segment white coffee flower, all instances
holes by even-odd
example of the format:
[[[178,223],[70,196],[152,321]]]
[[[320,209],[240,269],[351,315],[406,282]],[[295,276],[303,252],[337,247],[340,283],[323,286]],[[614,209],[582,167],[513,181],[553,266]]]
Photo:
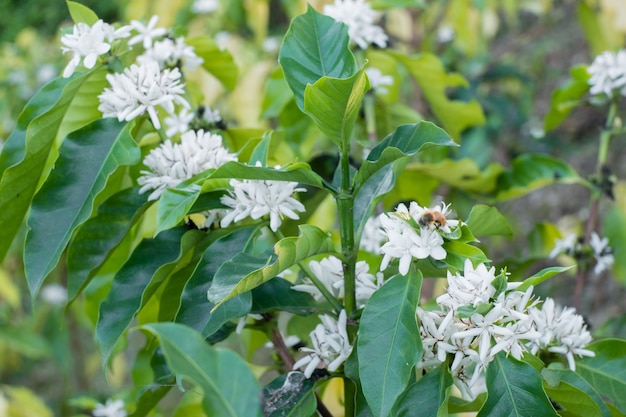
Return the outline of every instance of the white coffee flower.
[[[99,19],[92,27],[84,23],[78,23],[74,25],[73,32],[62,36],[61,39],[63,53],[72,52],[72,58],[64,70],[63,77],[70,77],[82,60],[84,67],[90,69],[94,67],[99,56],[107,53],[111,48],[111,44],[107,42],[106,35],[104,28],[105,23]]]
[[[385,237],[381,229],[382,225],[380,220],[380,216],[371,216],[367,221],[364,227],[360,243],[360,248],[370,253],[379,254],[384,241]]]
[[[194,118],[194,114],[184,107],[178,114],[172,114],[164,119],[165,125],[167,126],[166,133],[167,137],[171,137],[179,133],[186,133],[189,129],[189,125]]]
[[[57,306],[64,306],[68,299],[68,294],[67,290],[64,286],[57,284],[50,284],[43,287],[41,291],[41,296],[42,300],[52,305]]]
[[[168,140],[150,152],[144,159],[144,165],[150,169],[149,171],[141,171],[142,175],[137,181],[141,186],[140,194],[152,189],[153,191],[147,199],[152,200],[159,198],[166,188],[172,188],[184,181],[208,169],[217,168],[229,161],[236,161],[236,155],[230,153],[223,145],[221,136],[201,130],[197,132],[189,131],[182,135],[180,143],[174,144]]]
[[[193,4],[191,9],[194,13],[201,14],[210,13],[216,11],[219,7],[219,0],[195,0]]]
[[[299,219],[297,212],[305,212],[305,207],[291,195],[296,192],[306,192],[305,188],[298,188],[298,183],[294,182],[266,180],[242,180],[230,179],[230,185],[234,188],[229,193],[221,198],[222,204],[232,209],[220,220],[221,227],[226,227],[233,222],[237,222],[249,217],[256,220],[266,215],[270,216],[270,229],[275,232],[280,226],[284,216],[295,220]]]
[[[155,28],[159,18],[157,15],[153,15],[146,26],[144,24],[136,20],[132,20],[130,25],[134,31],[139,33],[129,40],[128,44],[132,46],[138,43],[142,43],[145,49],[151,48],[154,38],[162,37],[167,34],[167,29],[163,28]]]
[[[488,303],[491,298],[495,295],[496,290],[491,284],[495,277],[495,266],[488,269],[482,262],[475,269],[470,260],[466,259],[464,265],[464,272],[462,276],[458,273],[453,275],[448,270],[447,277],[448,286],[445,293],[440,296],[436,299],[437,304],[455,310],[462,306],[470,306],[475,307],[482,303]]]
[[[376,68],[367,68],[365,71],[367,75],[370,82],[370,86],[373,91],[378,94],[386,94],[388,91],[386,87],[394,85],[394,80],[392,76],[388,75],[384,75],[380,69]]]
[[[100,103],[98,110],[102,112],[104,117],[117,117],[119,121],[130,121],[147,112],[155,128],[159,130],[161,126],[156,107],[161,107],[171,114],[174,113],[174,104],[179,104],[188,109],[189,105],[183,97],[185,85],[181,83],[181,74],[177,67],[171,70],[161,70],[156,62],[150,62],[142,66],[132,65],[122,73],[110,74],[106,77],[110,84],[99,97]]]
[[[292,366],[294,370],[306,366],[303,372],[307,378],[310,378],[314,370],[318,368],[325,368],[332,372],[336,371],[348,358],[352,350],[346,330],[347,318],[346,311],[342,309],[337,320],[327,315],[320,315],[321,322],[310,335],[313,348],[303,348],[300,350],[308,354],[300,359]]]
[[[414,257],[417,257],[417,251],[423,244],[420,235],[407,223],[393,213],[388,214],[382,213],[380,219],[383,233],[388,240],[380,249],[380,253],[384,255],[381,264],[381,270],[385,270],[391,260],[395,258],[399,259],[399,272],[403,275],[407,274]]]
[[[606,51],[597,56],[587,70],[591,77],[588,81],[590,88],[590,93],[595,95],[603,93],[610,97],[613,95],[613,91],[622,88],[626,86],[626,50],[621,50],[616,53]],[[621,94],[626,93],[625,88]]]
[[[98,403],[92,412],[94,417],[126,417],[127,413],[124,407],[124,402],[121,400],[114,400],[108,399],[106,404],[102,404]]]
[[[142,65],[150,61],[156,61],[161,68],[169,68],[177,66],[180,61],[187,69],[192,70],[203,64],[204,60],[196,55],[193,47],[186,44],[183,36],[179,37],[174,40],[167,38],[156,42],[141,55],[137,57],[137,61]]]
[[[221,121],[222,119],[220,112],[218,109],[213,109],[211,106],[207,105],[203,107],[202,114],[202,119],[209,123],[217,123]]]
[[[614,259],[612,247],[608,246],[608,238],[600,238],[598,234],[594,232],[592,234],[589,242],[594,252],[594,256],[596,261],[596,264],[594,268],[594,273],[597,275],[601,274],[603,271],[611,269],[614,263]]]
[[[349,38],[362,49],[366,49],[369,44],[374,44],[384,49],[387,45],[388,37],[380,26],[375,25],[376,15],[370,4],[362,0],[335,0],[334,4],[324,6],[323,13],[340,22],[345,23],[348,27]]]
[[[554,258],[562,253],[570,254],[574,254],[577,244],[577,238],[576,234],[571,234],[561,239],[555,240],[555,245],[549,255],[550,258]]]

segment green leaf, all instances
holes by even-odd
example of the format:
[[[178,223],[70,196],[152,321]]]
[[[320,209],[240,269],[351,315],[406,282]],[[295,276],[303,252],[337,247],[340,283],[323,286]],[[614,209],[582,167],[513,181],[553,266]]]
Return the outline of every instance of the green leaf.
[[[242,277],[236,285],[231,282],[233,277],[217,275],[208,293],[208,298],[218,305],[235,296],[250,291],[273,278],[283,271],[303,260],[314,255],[326,253],[330,254],[334,253],[334,245],[329,235],[317,227],[307,224],[298,226],[300,233],[298,237],[287,237],[277,242],[274,247],[274,255],[267,259],[266,266]]]
[[[98,207],[97,214],[86,222],[80,227],[70,243],[67,254],[67,261],[68,299],[73,300],[87,284],[96,271],[108,258],[112,250],[116,248],[130,229],[141,217],[144,212],[153,202],[146,202],[146,196],[138,193],[139,187],[125,189],[115,194]]]
[[[344,24],[317,12],[310,5],[305,13],[293,19],[283,40],[278,59],[287,82],[295,96],[297,105],[301,110],[305,112],[305,91],[307,84],[315,84],[321,77],[346,78],[352,77],[357,71],[357,65],[356,60],[349,47],[348,27]]]
[[[80,130],[69,135],[62,145],[56,167],[33,200],[27,223],[30,229],[27,233],[24,254],[25,271],[32,297],[36,296],[43,281],[56,265],[74,230],[91,216],[95,197],[104,189],[108,178],[119,166],[135,164],[140,158],[140,151],[130,133],[133,124],[123,124],[113,119],[101,119]]]
[[[566,271],[570,270],[576,266],[574,265],[570,266],[564,267],[551,267],[545,268],[541,270],[524,280],[524,282],[515,290],[520,291],[524,291],[528,289],[531,285],[536,286],[541,283],[554,276]]]
[[[551,98],[550,109],[544,121],[544,130],[548,132],[556,128],[566,119],[573,109],[577,107],[580,103],[580,99],[586,94],[590,87],[588,81],[590,77],[586,67],[581,64],[570,69],[571,79],[567,81],[564,85],[556,89],[552,94]]]
[[[498,180],[498,188],[497,199],[500,201],[519,197],[539,188],[555,183],[583,183],[583,181],[572,167],[560,160],[546,155],[542,155],[524,154],[516,158],[512,163],[511,169],[500,176]]]
[[[261,118],[276,117],[280,116],[283,110],[293,98],[293,96],[289,87],[283,76],[282,68],[278,67],[271,74],[265,85],[265,93],[263,98]]]
[[[142,330],[147,330],[158,338],[169,367],[177,375],[189,380],[201,389],[203,396],[203,407],[207,415],[225,417],[261,417],[260,393],[261,389],[253,373],[244,361],[237,354],[230,350],[211,347],[199,333],[182,325],[174,323],[155,323],[142,326]]]
[[[444,363],[435,369],[430,371],[424,376],[416,382],[411,384],[406,390],[398,399],[390,415],[401,417],[410,417],[415,415],[416,410],[419,410],[419,416],[427,416],[448,417],[448,401],[453,380],[448,368],[448,364]]]
[[[92,73],[81,73],[68,79],[54,80],[42,87],[42,92],[37,94],[38,100],[29,102],[37,107],[24,109],[15,132],[11,136],[12,147],[2,150],[3,175],[0,181],[0,259],[3,259],[17,232],[21,225],[45,169],[46,162],[54,145],[55,138],[73,101],[80,96],[79,92],[87,83]],[[36,117],[31,119],[31,115],[40,114]],[[28,124],[26,132],[22,129]],[[54,105],[49,107],[53,101]]]
[[[419,301],[422,278],[420,271],[412,271],[408,276],[397,275],[388,281],[372,295],[363,312],[358,333],[358,351],[359,373],[363,391],[372,412],[377,416],[387,416],[397,399],[406,387],[415,364],[420,360],[423,352],[415,311]]]
[[[576,373],[583,377],[594,389],[604,397],[609,399],[621,413],[626,413],[626,397],[624,394],[626,391],[626,354],[626,341],[615,339],[605,339],[593,343],[585,348],[594,352],[596,357],[585,357],[576,361]]]
[[[510,357],[505,356],[504,352],[500,352],[487,367],[486,383],[488,396],[486,402],[478,413],[478,417],[522,417],[533,416],[538,417],[559,416],[554,410],[547,396],[542,387],[542,381],[538,372],[530,365]]]
[[[267,161],[270,145],[272,137],[272,132],[270,131],[263,135],[262,139],[259,143],[254,149],[252,153],[248,162],[249,165],[255,166],[258,161],[262,166],[267,166]]]
[[[499,212],[497,208],[483,205],[475,205],[472,209],[466,221],[467,225],[471,230],[474,235],[481,236],[501,235],[511,238],[513,237],[513,231],[505,217]]]
[[[456,188],[470,192],[483,194],[492,192],[496,189],[498,177],[502,174],[503,170],[502,166],[496,163],[490,163],[485,168],[481,169],[474,160],[467,158],[456,160],[448,159],[435,163],[411,163],[407,168],[407,172],[414,172],[420,174],[423,178],[424,174],[448,184]]]
[[[391,53],[394,57],[406,67],[418,84],[424,97],[430,106],[432,111],[452,138],[458,140],[462,131],[469,127],[485,123],[485,118],[479,103],[475,99],[468,102],[448,99],[447,90],[451,88],[468,86],[468,82],[459,74],[446,72],[441,62],[435,55],[428,53],[423,53],[416,57],[412,58],[399,53]]]
[[[464,270],[464,263],[466,259],[471,260],[473,265],[476,265],[480,263],[491,262],[489,260],[481,249],[475,246],[459,241],[446,241],[443,246],[447,253],[447,255],[443,262],[460,270]]]
[[[136,402],[136,410],[127,417],[145,417],[153,410],[161,399],[171,390],[172,386],[170,385],[151,384],[141,390],[139,395],[135,402]]]
[[[319,188],[323,188],[323,179],[312,170],[308,164],[300,162],[289,164],[279,169],[252,166],[244,164],[238,162],[230,161],[220,167],[207,177],[209,179],[216,179],[227,178],[264,180],[285,181],[290,181],[313,186]]]
[[[142,294],[155,275],[167,276],[171,272],[182,255],[181,251],[183,235],[186,231],[183,227],[163,232],[153,239],[144,239],[134,251],[129,259],[115,276],[109,293],[106,299],[102,302],[96,328],[96,337],[105,366],[115,345],[142,305]]]
[[[85,23],[90,26],[91,26],[99,20],[98,16],[89,8],[79,3],[71,1],[67,1],[69,11],[72,18],[75,23]]]
[[[348,78],[342,79],[322,77],[312,85],[307,85],[304,94],[304,112],[311,117],[320,130],[334,142],[341,147],[349,146],[350,137],[364,97],[369,87],[369,81],[363,69]]]
[[[420,122],[416,124],[399,126],[397,129],[386,137],[373,148],[359,170],[357,176],[358,184],[362,185],[373,175],[379,170],[391,163],[404,156],[411,156],[415,155],[422,150],[435,146],[457,146],[447,133],[433,124],[428,122]]]
[[[389,165],[377,171],[373,176],[369,177],[365,183],[360,187],[355,197],[353,211],[354,224],[357,230],[355,241],[355,246],[359,246],[363,231],[373,209],[385,195],[391,191],[395,185],[396,177],[392,165]]]
[[[582,417],[593,416],[611,417],[611,413],[598,393],[580,376],[570,370],[544,368],[541,371],[544,381],[544,388],[549,396],[573,415],[577,415]]]
[[[184,40],[186,44],[194,48],[194,52],[203,59],[202,67],[214,76],[229,90],[233,90],[237,84],[239,70],[231,54],[226,50],[220,49],[214,41],[207,37],[197,37]]]
[[[189,187],[187,188],[167,188],[160,197],[157,209],[157,218],[155,234],[159,233],[179,225],[186,215],[187,216],[199,197],[201,190],[199,187]]]
[[[277,277],[252,290],[253,304],[250,312],[259,314],[272,311],[283,311],[295,314],[306,315],[313,313],[316,309],[317,305],[309,294],[299,291],[292,290],[293,284],[287,280]]]
[[[308,417],[315,414],[317,403],[314,388],[314,384],[312,380],[305,377],[303,373],[299,372],[289,372],[278,377],[263,388],[263,415],[269,417]]]

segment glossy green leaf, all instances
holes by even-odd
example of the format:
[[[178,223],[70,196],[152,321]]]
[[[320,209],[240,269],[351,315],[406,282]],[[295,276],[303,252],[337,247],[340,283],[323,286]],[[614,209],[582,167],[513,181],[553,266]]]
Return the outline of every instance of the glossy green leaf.
[[[423,150],[433,146],[457,146],[447,133],[433,124],[428,122],[420,122],[416,124],[399,126],[396,130],[386,137],[372,149],[367,158],[363,163],[358,172],[357,177],[358,184],[363,184],[380,169],[404,156],[412,156]]]
[[[570,413],[581,417],[594,416],[611,417],[611,413],[598,393],[581,377],[571,370],[545,368],[541,370],[541,374],[544,380],[544,388],[549,396]]]
[[[208,178],[213,179],[229,178],[284,181],[291,181],[322,188],[323,184],[322,178],[313,171],[308,164],[300,162],[289,164],[279,169],[252,166],[232,161],[223,165],[212,173]]]
[[[566,183],[582,183],[583,181],[572,167],[560,160],[546,155],[528,154],[523,154],[515,159],[512,163],[511,168],[500,176],[498,180],[498,188],[497,199],[501,201],[522,196],[534,190],[557,182]]]
[[[207,415],[225,417],[261,417],[260,393],[261,389],[253,373],[244,361],[233,351],[210,346],[199,333],[185,326],[175,323],[155,323],[142,326],[142,328],[153,334],[158,338],[169,367],[173,373],[191,381],[200,388],[203,394],[203,407]]]
[[[127,416],[129,417],[143,417],[148,415],[156,406],[161,399],[172,389],[172,385],[152,384],[142,389],[136,401],[136,410]]]
[[[181,296],[181,304],[177,313],[175,321],[188,326],[200,332],[206,337],[215,325],[216,318],[211,319],[211,310],[215,305],[207,300],[207,292],[211,286],[215,274],[220,266],[240,253],[252,235],[254,228],[249,227],[234,231],[219,238],[205,250],[204,254],[195,272],[187,282]],[[240,314],[233,317],[237,317],[248,312],[245,310]]]
[[[274,254],[266,260],[266,266],[238,279],[238,283],[233,286],[232,277],[217,275],[208,293],[208,298],[218,306],[225,301],[237,295],[250,291],[273,278],[283,271],[303,260],[314,255],[325,253],[329,254],[334,253],[334,245],[329,235],[317,227],[310,225],[299,225],[299,237],[287,237],[276,243],[274,247]]]
[[[466,221],[467,225],[475,236],[486,236],[499,235],[511,238],[513,237],[513,230],[504,216],[499,212],[497,208],[483,205],[475,205],[472,209]]]
[[[335,143],[341,147],[349,146],[352,130],[361,107],[361,103],[369,87],[369,81],[363,69],[348,78],[342,79],[323,77],[314,83],[306,86],[304,94],[304,112],[311,117],[320,130]]]
[[[234,89],[237,83],[239,70],[232,56],[227,50],[223,50],[219,48],[215,41],[207,37],[197,37],[184,40],[186,44],[194,48],[194,52],[203,59],[202,67],[216,78],[229,90]]]
[[[267,161],[272,137],[272,133],[271,131],[264,134],[262,139],[254,149],[252,153],[248,162],[249,165],[256,166],[257,162],[261,164],[261,166],[267,166]]]
[[[71,301],[77,296],[100,266],[105,262],[112,250],[117,247],[133,225],[139,220],[146,209],[150,206],[152,202],[146,202],[146,194],[139,194],[139,186],[123,190],[113,195],[98,207],[96,215],[88,220],[80,227],[70,243],[67,254],[67,279],[68,297]]]
[[[538,372],[530,365],[510,357],[506,357],[504,352],[500,352],[487,367],[486,381],[487,387],[487,400],[479,412],[477,417],[521,417],[534,416],[538,417],[559,416],[554,410],[547,396],[542,387],[542,381]]]
[[[415,365],[421,358],[423,351],[415,312],[419,301],[422,278],[420,271],[412,271],[408,276],[397,275],[388,281],[373,294],[362,313],[357,342],[358,348],[359,373],[363,391],[371,410],[375,416],[387,416],[397,399],[407,386]]]
[[[30,229],[27,233],[24,256],[25,270],[31,294],[35,298],[43,281],[56,265],[74,230],[91,216],[95,197],[104,189],[108,176],[120,166],[134,164],[140,160],[140,152],[130,133],[133,124],[123,124],[113,119],[101,119],[80,130],[69,135],[62,145],[56,167],[33,200],[27,223]],[[52,212],[55,218],[49,218]]]
[[[563,272],[570,270],[576,266],[568,266],[566,267],[551,267],[545,268],[541,270],[524,280],[524,282],[516,289],[519,291],[524,291],[531,286],[536,286],[541,283]]]
[[[626,375],[626,341],[615,339],[605,339],[593,343],[585,348],[594,352],[596,357],[585,357],[576,361],[576,373],[583,377],[594,389],[604,397],[609,399],[621,413],[626,413]]]
[[[74,99],[78,97],[80,89],[88,82],[91,73],[75,74],[70,79],[54,80],[42,87],[42,91],[37,96],[39,100],[29,102],[38,107],[32,109],[27,107],[23,112],[15,132],[10,140],[12,145],[2,151],[2,161],[4,170],[0,183],[0,259],[3,259],[20,226],[38,186],[50,153],[54,145],[55,138]],[[31,114],[41,114],[31,119]],[[27,123],[27,132],[22,131]],[[54,106],[50,105],[54,100]]]
[[[160,197],[157,210],[157,222],[155,234],[172,228],[180,224],[184,218],[188,215],[192,207],[193,207],[200,195],[201,189],[197,187],[177,188],[167,188]]]
[[[415,415],[416,410],[419,410],[419,415],[426,417],[448,417],[448,401],[450,394],[450,390],[453,383],[452,377],[448,368],[448,364],[444,363],[435,369],[430,371],[420,379],[410,385],[406,390],[398,399],[390,415],[398,417],[410,417]]]
[[[344,24],[340,23],[329,17],[318,13],[310,5],[305,13],[293,19],[283,41],[279,54],[279,63],[282,67],[285,78],[295,97],[298,106],[303,112],[305,108],[305,90],[308,84],[315,84],[321,77],[346,78],[352,77],[357,71],[357,63],[349,47],[348,27]]]
[[[71,16],[74,23],[84,23],[91,26],[99,20],[98,16],[89,8],[79,3],[72,1],[67,1],[68,8]]]
[[[292,289],[293,283],[281,278],[275,278],[252,290],[253,304],[250,312],[258,314],[273,311],[283,311],[295,314],[306,315],[313,313],[318,305],[310,295],[300,291],[296,291]]]
[[[435,55],[428,53],[423,53],[414,58],[398,53],[393,53],[394,57],[406,67],[418,84],[423,95],[435,115],[452,138],[459,141],[461,132],[467,128],[485,123],[485,118],[481,106],[475,99],[467,102],[448,99],[447,90],[451,88],[468,86],[468,82],[459,74],[446,72],[441,62]]]
[[[315,414],[317,403],[314,388],[314,384],[312,380],[305,377],[303,373],[299,372],[289,372],[278,377],[263,388],[263,415],[269,417],[309,417]]]
[[[476,265],[481,263],[490,262],[490,261],[481,249],[475,246],[459,241],[446,241],[443,246],[447,253],[447,255],[444,261],[445,263],[454,267],[459,270],[463,270],[465,260],[467,259],[471,260],[473,265]]]
[[[359,189],[355,197],[353,212],[354,224],[357,231],[354,245],[358,246],[364,229],[368,219],[374,208],[384,196],[392,190],[395,184],[396,176],[393,168],[401,169],[401,165],[396,164],[389,165],[379,170],[366,181]]]
[[[356,390],[355,401],[355,413],[356,417],[374,417],[365,398],[362,391],[361,380],[359,374],[358,351],[358,336],[357,339],[354,343],[352,351],[344,365],[344,373],[351,381],[355,386]],[[348,381],[344,380],[344,384]]]
[[[96,337],[105,366],[115,345],[135,316],[142,304],[142,297],[145,290],[155,275],[165,276],[169,275],[182,255],[181,251],[183,235],[186,231],[183,227],[163,232],[153,239],[144,239],[134,251],[129,259],[115,276],[109,293],[106,299],[102,302],[96,328]],[[199,232],[191,231],[194,236]]]
[[[574,108],[581,104],[580,99],[586,94],[590,87],[588,81],[590,76],[587,70],[586,66],[580,65],[570,69],[571,79],[567,81],[564,85],[556,89],[552,94],[549,113],[546,116],[544,123],[544,130],[547,132],[552,130],[559,126],[568,116]]]

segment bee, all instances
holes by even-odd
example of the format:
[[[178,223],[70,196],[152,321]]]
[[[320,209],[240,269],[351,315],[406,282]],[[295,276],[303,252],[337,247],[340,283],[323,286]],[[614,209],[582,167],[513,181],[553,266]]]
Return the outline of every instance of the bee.
[[[418,224],[422,227],[429,227],[433,226],[438,229],[447,226],[447,220],[445,216],[442,212],[438,211],[427,210],[424,211],[419,219]]]

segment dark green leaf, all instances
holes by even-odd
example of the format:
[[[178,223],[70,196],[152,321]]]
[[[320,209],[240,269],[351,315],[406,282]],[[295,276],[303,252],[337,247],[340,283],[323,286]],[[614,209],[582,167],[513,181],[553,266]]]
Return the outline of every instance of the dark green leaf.
[[[359,373],[364,395],[374,416],[387,416],[396,400],[407,386],[415,365],[421,358],[423,351],[415,312],[419,301],[422,278],[420,271],[413,271],[407,276],[397,275],[388,281],[372,295],[363,312],[359,329],[357,342],[358,348]]]
[[[553,369],[543,368],[541,374],[544,379],[544,388],[549,396],[572,414],[583,417],[594,416],[611,417],[611,413],[598,393],[581,377],[571,370]]]
[[[234,351],[211,347],[200,334],[193,330],[180,324],[172,323],[154,323],[141,327],[157,337],[170,368],[175,374],[191,381],[201,389],[203,394],[203,407],[207,415],[225,417],[261,417],[260,397],[261,389],[253,373],[244,361]]]
[[[314,84],[324,76],[336,78],[348,78],[354,75],[357,70],[356,60],[349,48],[348,26],[317,12],[309,6],[306,13],[293,19],[283,41],[279,54],[279,62],[282,68],[286,81],[294,94],[299,108],[304,112],[305,106],[305,89],[308,84]]]
[[[504,352],[500,352],[487,367],[486,381],[487,385],[487,400],[479,412],[477,417],[526,417],[530,416],[538,417],[559,416],[554,410],[547,396],[542,387],[542,381],[538,372],[530,365],[505,356]]]
[[[379,170],[373,175],[360,187],[358,192],[355,197],[353,212],[354,216],[354,224],[357,231],[355,241],[355,245],[359,245],[363,230],[375,205],[377,205],[382,198],[393,189],[396,178],[392,164],[387,166]]]
[[[35,297],[43,281],[56,265],[74,230],[91,216],[95,197],[104,189],[108,176],[120,166],[135,164],[140,158],[140,151],[130,133],[132,124],[122,124],[113,119],[101,119],[80,130],[69,135],[62,145],[56,167],[33,200],[27,223],[30,229],[27,234],[24,255],[25,270],[32,296]]]
[[[317,404],[314,388],[314,384],[311,379],[307,379],[302,372],[289,372],[289,373],[281,375],[263,388],[263,415],[267,417],[308,417],[314,415]]]
[[[499,212],[497,208],[483,205],[475,205],[472,209],[466,221],[467,225],[475,236],[483,236],[500,235],[512,238],[513,236],[513,231],[505,217]]]
[[[275,278],[252,290],[253,303],[251,313],[262,313],[275,310],[283,311],[303,315],[311,314],[317,306],[313,299],[309,294],[299,291],[292,290],[293,284],[286,280],[281,278]]]
[[[417,410],[419,410],[419,415],[425,417],[443,417],[448,415],[448,400],[453,380],[448,368],[448,364],[446,362],[437,368],[429,372],[418,381],[410,385],[406,390],[398,399],[390,415],[401,417],[408,417],[415,416]]]
[[[569,266],[567,267],[551,267],[545,268],[539,271],[526,279],[517,289],[517,291],[526,291],[531,285],[535,286],[541,283],[554,276],[566,271],[571,270],[575,266]]]
[[[112,250],[117,247],[133,225],[139,220],[146,209],[150,206],[152,202],[146,202],[146,196],[138,193],[139,187],[125,189],[115,194],[98,207],[97,214],[82,225],[78,230],[71,242],[67,253],[68,287],[68,299],[73,300],[89,281],[98,268],[108,257]]]
[[[202,67],[216,78],[229,90],[233,90],[237,83],[239,70],[231,54],[226,50],[220,49],[214,41],[207,37],[194,37],[196,38],[185,39],[185,43],[194,48],[194,52],[203,59]]]

